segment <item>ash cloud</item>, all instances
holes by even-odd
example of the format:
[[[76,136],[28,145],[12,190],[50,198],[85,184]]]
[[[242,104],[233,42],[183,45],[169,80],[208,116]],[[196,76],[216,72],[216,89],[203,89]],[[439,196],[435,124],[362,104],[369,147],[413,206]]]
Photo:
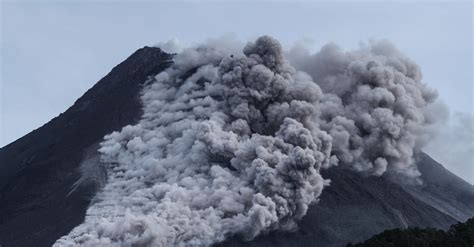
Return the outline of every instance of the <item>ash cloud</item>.
[[[179,53],[180,52],[184,49],[185,45],[178,39],[177,38],[173,38],[165,42],[161,42],[155,45],[155,46],[159,48],[165,52],[171,54]]]
[[[108,176],[106,184],[88,210],[85,222],[57,241],[54,246],[84,245],[89,246],[208,246],[235,235],[250,240],[260,234],[275,230],[292,231],[311,204],[316,203],[323,189],[330,182],[321,176],[320,170],[336,165],[342,165],[361,172],[378,175],[388,172],[416,179],[419,173],[413,163],[413,154],[421,147],[422,139],[428,133],[422,129],[433,122],[426,108],[437,96],[421,82],[421,73],[416,65],[387,43],[378,43],[350,52],[344,52],[334,45],[328,45],[315,55],[304,51],[286,54],[277,40],[264,36],[238,50],[238,42],[215,40],[203,45],[185,49],[174,57],[174,65],[148,82],[142,93],[144,113],[139,123],[106,136],[100,148],[102,162],[106,164]]]
[[[244,47],[243,54],[230,54],[213,46],[202,46],[185,50],[176,57],[174,66],[157,76],[155,81],[143,93],[144,115],[139,124],[125,127],[121,132],[116,132],[106,136],[99,151],[103,154],[102,160],[110,164],[108,182],[98,197],[100,201],[90,207],[84,224],[77,227],[67,236],[57,241],[57,246],[74,244],[103,246],[112,245],[132,246],[209,245],[223,240],[229,235],[240,235],[249,240],[261,233],[276,229],[287,230],[295,229],[297,220],[304,216],[310,204],[316,200],[327,183],[319,173],[321,166],[328,166],[331,143],[331,137],[317,127],[318,102],[322,94],[318,86],[306,75],[299,73],[284,60],[281,46],[275,39],[265,36]]]
[[[324,94],[321,105],[321,128],[329,133],[333,138],[332,155],[331,159],[333,163],[351,167],[355,170],[377,175],[381,175],[387,171],[415,178],[419,176],[419,172],[414,164],[413,156],[415,151],[420,148],[421,138],[431,134],[425,130],[437,120],[425,109],[437,98],[436,92],[429,88],[421,81],[422,75],[418,66],[387,41],[378,41],[362,47],[358,50],[352,51],[344,51],[334,44],[328,44],[315,54],[311,54],[302,48],[292,50],[289,56],[295,67],[304,71],[311,75],[321,88]]]

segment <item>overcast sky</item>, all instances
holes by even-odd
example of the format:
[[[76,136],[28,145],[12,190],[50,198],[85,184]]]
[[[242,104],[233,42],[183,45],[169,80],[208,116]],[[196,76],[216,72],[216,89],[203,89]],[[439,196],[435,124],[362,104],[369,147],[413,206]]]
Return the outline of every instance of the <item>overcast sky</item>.
[[[209,2],[139,2],[73,2],[49,1],[23,2],[1,1],[0,102],[0,146],[6,145],[45,123],[65,110],[90,87],[135,50],[146,45],[153,45],[175,38],[189,45],[210,38],[232,33],[242,40],[249,40],[263,34],[272,35],[288,46],[302,39],[316,50],[326,43],[334,42],[346,49],[357,48],[360,42],[365,42],[371,39],[388,39],[421,66],[425,82],[438,90],[442,100],[447,104],[452,112],[459,112],[472,117],[473,109],[473,64],[472,47],[473,23],[472,19],[473,5],[471,1],[459,2],[416,3],[406,2],[381,3],[376,1],[324,3],[320,2],[229,2],[225,3]],[[472,183],[474,179],[472,164],[468,171]],[[467,172],[462,168],[460,173]]]

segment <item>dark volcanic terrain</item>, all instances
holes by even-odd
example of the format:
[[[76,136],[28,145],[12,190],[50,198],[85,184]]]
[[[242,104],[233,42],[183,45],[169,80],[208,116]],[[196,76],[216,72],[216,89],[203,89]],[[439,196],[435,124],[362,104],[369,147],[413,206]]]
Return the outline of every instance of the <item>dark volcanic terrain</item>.
[[[171,56],[157,48],[143,47],[117,66],[79,99],[65,112],[31,133],[0,149],[0,246],[49,246],[83,221],[88,206],[97,188],[93,185],[82,186],[70,193],[80,176],[79,165],[89,155],[94,156],[98,144],[106,134],[136,122],[141,115],[139,92],[148,77],[156,74],[171,65]],[[457,177],[424,153],[419,153],[416,158],[424,182],[423,186],[399,185],[384,177],[366,177],[341,168],[332,168],[322,172],[324,177],[332,180],[331,185],[324,190],[319,203],[313,205],[300,223],[299,231],[289,233],[276,232],[261,236],[250,242],[244,242],[237,237],[231,238],[220,246],[342,246],[349,242],[359,242],[385,230],[413,226],[445,229],[455,223],[474,216],[474,186]]]
[[[141,115],[141,108],[139,96],[140,89],[149,76],[157,73],[169,66],[171,57],[157,48],[144,47],[138,50],[125,61],[120,64],[81,97],[66,111],[43,126],[12,143],[0,149],[0,245],[5,246],[50,246],[57,239],[68,232],[83,220],[90,198],[92,188],[82,187],[67,196],[80,176],[79,165],[85,154],[100,142],[105,135],[126,125],[136,122]]]

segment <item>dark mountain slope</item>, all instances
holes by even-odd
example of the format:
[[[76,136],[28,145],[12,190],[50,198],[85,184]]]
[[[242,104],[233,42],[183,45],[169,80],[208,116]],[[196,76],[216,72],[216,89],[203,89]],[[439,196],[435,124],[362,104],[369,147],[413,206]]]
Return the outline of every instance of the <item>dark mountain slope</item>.
[[[398,229],[394,230],[388,230],[371,238],[363,243],[352,245],[348,245],[348,247],[389,247],[393,246],[406,247],[421,247],[419,246],[440,247],[452,246],[461,247],[472,247],[474,244],[474,218],[472,218],[463,223],[459,223],[451,226],[449,230],[445,232],[443,231],[430,228],[425,229],[415,228],[411,228],[403,230]]]
[[[101,140],[104,135],[136,121],[141,114],[141,106],[139,100],[139,93],[142,84],[149,76],[157,73],[169,65],[170,56],[157,48],[146,47],[140,49],[119,65],[74,103],[68,110],[40,128],[12,143],[0,149],[0,245],[5,246],[49,246],[58,238],[65,234],[82,221],[87,207],[90,201],[90,188],[83,188],[66,197],[73,184],[79,178],[78,166],[86,151]]]
[[[68,195],[73,185],[79,177],[78,166],[91,153],[94,158],[97,145],[104,135],[136,121],[142,113],[138,97],[141,86],[149,76],[155,74],[169,66],[171,57],[156,48],[145,47],[139,50],[115,68],[75,103],[71,108],[42,127],[0,150],[0,245],[5,246],[48,246],[82,221],[94,187],[82,187]],[[250,242],[243,242],[237,238],[231,239],[221,246],[297,246],[340,246],[350,241],[355,242],[362,241],[383,230],[411,226],[445,228],[466,216],[472,216],[473,212],[465,209],[474,210],[474,190],[472,186],[450,173],[426,155],[422,154],[417,159],[425,180],[425,185],[421,187],[403,187],[384,178],[370,177],[366,178],[347,170],[335,168],[323,172],[324,177],[332,179],[332,185],[324,190],[320,202],[312,206],[300,225],[300,229],[293,233],[273,233],[260,237]],[[438,179],[445,176],[446,180]]]
[[[339,168],[333,168],[323,172],[323,176],[331,179],[331,186],[324,189],[319,203],[311,207],[306,215],[299,224],[299,230],[292,233],[283,233],[275,232],[265,236],[260,236],[247,246],[343,246],[350,242],[360,242],[386,229],[413,227],[429,227],[441,229],[446,229],[452,224],[456,223],[456,219],[428,204],[408,192],[398,184],[394,183],[383,177],[364,177],[351,171]],[[420,154],[418,161],[426,163],[421,168],[423,173],[436,166],[427,154]],[[237,238],[224,242],[221,246],[240,246],[244,243]],[[469,185],[458,177],[456,181],[465,185]],[[409,187],[414,191],[420,190],[422,187]],[[455,187],[452,193],[458,193],[459,189]],[[430,184],[434,181],[426,181]],[[473,208],[474,204],[470,204]]]
[[[446,169],[427,155],[423,153],[418,156],[417,164],[422,174],[422,178],[424,182],[422,186],[410,186],[404,187],[408,192],[417,197],[428,204],[432,205],[441,211],[452,216],[458,221],[462,222],[469,218],[474,216],[474,186],[461,179]]]

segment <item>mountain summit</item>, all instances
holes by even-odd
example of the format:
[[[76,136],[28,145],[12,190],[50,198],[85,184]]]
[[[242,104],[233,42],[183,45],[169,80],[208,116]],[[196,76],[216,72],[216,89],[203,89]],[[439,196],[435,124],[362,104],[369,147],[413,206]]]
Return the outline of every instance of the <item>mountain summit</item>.
[[[74,103],[68,110],[41,127],[10,144],[0,149],[0,245],[5,246],[51,246],[58,238],[67,233],[75,226],[82,222],[87,208],[90,202],[93,188],[82,187],[69,194],[74,184],[81,176],[79,165],[89,152],[97,148],[105,135],[126,125],[134,123],[139,119],[142,111],[139,98],[139,93],[148,76],[152,76],[169,66],[171,57],[157,48],[145,47],[138,50],[116,67]]]
[[[0,245],[5,246],[49,246],[84,222],[88,207],[95,202],[95,194],[104,182],[106,176],[103,167],[95,167],[99,156],[98,150],[105,135],[121,130],[124,126],[137,124],[144,113],[141,101],[143,87],[159,73],[173,66],[173,57],[158,48],[145,47],[138,50],[115,68],[80,98],[65,112],[31,133],[0,149]],[[320,193],[318,203],[310,203],[306,210],[297,208],[307,203],[297,196],[298,202],[288,207],[293,210],[277,220],[283,224],[268,233],[265,228],[259,236],[225,235],[224,242],[215,244],[225,246],[340,246],[350,242],[359,242],[387,229],[402,228],[413,226],[446,229],[453,224],[474,216],[474,187],[451,173],[427,155],[419,151],[414,157],[416,166],[421,174],[422,184],[403,184],[395,182],[387,176],[373,176],[355,171],[344,165],[321,169],[321,176],[331,181],[330,185],[324,184],[324,190],[313,188],[302,196]],[[258,67],[255,80],[267,74],[267,68],[284,75],[292,73],[269,46],[276,45],[266,39],[244,50],[248,58],[236,61],[232,55],[220,69],[234,71],[235,62]],[[192,75],[214,76],[213,71],[192,67],[169,75],[178,82],[190,77],[203,87],[208,83]],[[251,126],[246,126],[263,135],[273,131],[274,126],[249,121]],[[226,163],[230,158],[224,155],[229,151],[223,147],[211,156],[213,163]],[[289,97],[304,99],[310,102],[313,98],[298,91],[300,84],[295,86]],[[254,54],[261,54],[263,66],[253,64]],[[289,128],[298,128],[300,123],[285,121]],[[315,154],[324,153],[324,144],[314,149]],[[376,160],[380,167],[386,169],[386,161]],[[292,218],[296,214],[303,212],[302,219]],[[210,97],[217,101],[222,100],[217,94]],[[232,114],[240,114],[237,107],[232,109]],[[243,125],[236,129],[245,132],[247,128]],[[365,154],[359,159],[368,159],[369,155]],[[300,155],[296,147],[293,155]],[[211,140],[208,145],[219,145]],[[315,173],[313,179],[318,179],[320,175]],[[162,123],[163,119],[150,119]],[[275,99],[271,98],[261,102],[269,102]],[[285,134],[285,129],[276,132]],[[272,189],[264,188],[262,193]],[[369,63],[367,68],[375,65]]]

